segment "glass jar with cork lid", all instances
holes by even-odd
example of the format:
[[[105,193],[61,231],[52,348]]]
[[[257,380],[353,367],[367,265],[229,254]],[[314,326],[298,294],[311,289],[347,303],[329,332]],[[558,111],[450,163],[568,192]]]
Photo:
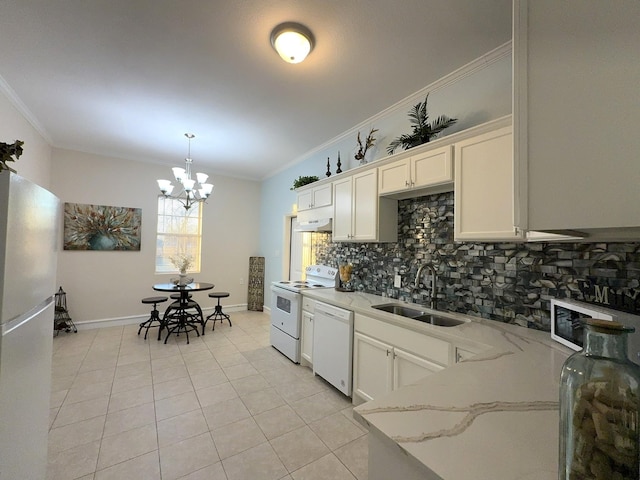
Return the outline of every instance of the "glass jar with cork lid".
[[[590,319],[585,321],[585,342],[583,350],[570,356],[563,365],[560,383],[560,443],[559,480],[597,479],[618,480],[637,480],[640,476],[640,427],[639,423],[640,401],[640,366],[628,360],[627,351],[628,335],[635,330],[614,321]]]

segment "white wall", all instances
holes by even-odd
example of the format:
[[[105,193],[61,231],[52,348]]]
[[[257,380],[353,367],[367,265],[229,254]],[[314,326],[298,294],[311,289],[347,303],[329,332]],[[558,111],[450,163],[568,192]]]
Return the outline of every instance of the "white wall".
[[[21,176],[45,188],[49,188],[51,161],[51,147],[42,135],[27,121],[23,115],[14,105],[7,96],[5,92],[0,89],[0,142],[12,143],[16,140],[21,140],[25,142],[22,156],[15,162],[10,162],[9,165]]]
[[[153,284],[168,281],[173,275],[156,275],[154,271],[157,216],[157,178],[170,178],[170,167],[105,157],[68,150],[54,149],[52,159],[51,190],[65,202],[142,208],[142,234],[140,251],[60,251],[58,258],[58,283],[67,293],[67,301],[72,319],[77,322],[92,320],[118,319],[148,313],[150,308],[139,301],[144,297],[165,294],[151,290]],[[226,177],[212,176],[215,189],[203,211],[203,241],[201,273],[193,275],[197,280],[214,283],[216,289],[230,292],[230,297],[225,300],[224,305],[245,305],[247,301],[247,280],[249,257],[258,255],[260,183]],[[203,308],[212,307],[216,302],[208,297],[206,291],[194,294]]]

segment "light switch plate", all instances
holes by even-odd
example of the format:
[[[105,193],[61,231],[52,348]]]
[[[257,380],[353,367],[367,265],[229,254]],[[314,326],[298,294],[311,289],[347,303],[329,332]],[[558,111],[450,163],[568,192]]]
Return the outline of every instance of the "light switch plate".
[[[396,274],[394,278],[394,287],[397,288],[401,288],[401,276],[398,274]]]

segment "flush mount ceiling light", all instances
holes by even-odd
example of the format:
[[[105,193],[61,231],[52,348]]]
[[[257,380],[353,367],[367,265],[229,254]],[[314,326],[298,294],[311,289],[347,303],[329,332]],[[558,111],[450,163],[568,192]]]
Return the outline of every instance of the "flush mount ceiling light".
[[[196,136],[190,133],[185,133],[189,143],[188,150],[188,155],[185,159],[185,168],[173,167],[173,173],[176,180],[182,188],[180,191],[172,195],[174,187],[169,180],[161,179],[157,180],[158,185],[163,195],[167,198],[175,199],[181,202],[186,210],[188,211],[194,203],[204,203],[211,193],[214,187],[212,184],[207,183],[208,175],[201,173],[196,173],[197,182],[191,178],[191,170],[192,162],[190,151],[190,142]]]
[[[271,43],[273,47],[283,60],[289,63],[299,63],[304,60],[314,47],[314,39],[313,35],[309,29],[303,25],[293,22],[285,22],[275,27],[271,34]]]

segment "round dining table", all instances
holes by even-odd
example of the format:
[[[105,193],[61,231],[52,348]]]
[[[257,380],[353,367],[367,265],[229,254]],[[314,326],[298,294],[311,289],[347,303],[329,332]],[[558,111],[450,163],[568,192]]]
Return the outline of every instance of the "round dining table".
[[[176,285],[172,283],[162,283],[153,285],[153,289],[157,291],[176,293],[180,293],[180,298],[168,307],[163,316],[160,329],[167,328],[167,335],[164,343],[166,344],[170,334],[174,333],[178,335],[184,331],[187,339],[187,344],[189,344],[189,338],[188,331],[194,331],[200,336],[196,323],[202,325],[202,333],[204,336],[205,330],[205,322],[201,307],[195,300],[188,298],[191,292],[203,291],[213,289],[215,285],[211,283],[199,282],[194,282],[184,285]],[[197,315],[188,311],[194,309],[198,311]]]

